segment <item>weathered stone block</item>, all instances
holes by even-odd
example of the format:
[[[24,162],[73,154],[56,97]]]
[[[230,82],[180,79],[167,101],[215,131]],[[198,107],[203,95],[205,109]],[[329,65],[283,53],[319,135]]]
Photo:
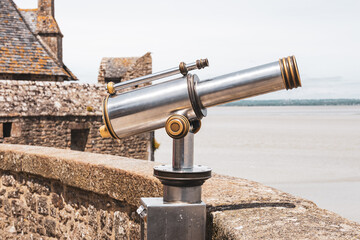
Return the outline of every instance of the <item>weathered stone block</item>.
[[[20,202],[22,201],[16,200],[12,200],[11,203],[11,211],[14,217],[15,216],[20,216],[24,214],[24,207],[22,203]]]
[[[46,229],[45,228],[41,226],[37,226],[36,231],[36,233],[41,234],[39,235],[44,236],[46,233]]]
[[[101,209],[100,212],[100,229],[103,230],[106,224],[107,215],[105,211]]]
[[[139,225],[132,222],[129,222],[128,229],[129,227],[129,239],[136,240],[140,240],[140,227]]]
[[[4,174],[1,178],[2,182],[2,185],[9,187],[11,186],[15,186],[16,182],[16,181],[13,175],[8,174]]]
[[[18,199],[20,198],[20,194],[23,193],[22,190],[21,191],[18,187],[17,189],[10,191],[8,191],[8,198],[14,198]]]
[[[60,220],[64,225],[67,224],[68,221],[71,220],[72,217],[70,216],[73,216],[64,209],[60,210],[62,211],[59,211],[59,216]]]
[[[128,220],[126,214],[117,211],[115,212],[114,213],[114,223],[115,239],[125,239],[128,237],[127,232]]]
[[[56,223],[55,221],[50,219],[46,219],[45,222],[44,226],[46,231],[46,235],[50,237],[55,237],[56,235]]]
[[[45,197],[39,197],[38,202],[38,213],[45,216],[49,215],[49,211],[48,207],[47,198]]]
[[[29,193],[28,193],[26,194],[25,195],[25,200],[28,207],[30,207],[31,210],[35,212],[36,212],[36,198],[33,194]]]
[[[79,211],[81,215],[82,216],[86,216],[88,212],[85,206],[83,205],[81,205]]]
[[[57,216],[57,209],[53,207],[51,207],[49,208],[50,212],[50,216],[56,218]]]
[[[91,204],[88,208],[88,216],[89,222],[88,222],[91,227],[92,225],[92,227],[95,233],[96,231],[97,233],[98,228],[97,217],[97,212],[96,208],[92,205]]]
[[[0,192],[0,196],[3,196],[6,192],[6,190],[5,189],[1,189]]]
[[[52,184],[52,191],[58,195],[61,196],[63,194],[64,188],[62,184],[58,181],[53,181]]]
[[[4,207],[4,214],[8,216],[11,216],[11,206],[9,201],[7,200],[9,199],[4,199],[3,203]]]
[[[32,193],[36,193],[40,195],[45,194],[45,195],[49,195],[50,193],[50,181],[46,180],[44,180],[36,178],[31,178],[33,179],[28,180],[26,184],[28,187],[30,192]]]
[[[14,223],[14,226],[16,230],[17,234],[21,233],[25,234],[23,233],[27,233],[27,229],[24,223],[24,219],[23,216],[18,216],[20,217],[17,217]]]
[[[56,193],[52,193],[51,196],[51,201],[54,207],[59,208],[60,210],[64,208],[64,203],[62,197],[60,196]]]

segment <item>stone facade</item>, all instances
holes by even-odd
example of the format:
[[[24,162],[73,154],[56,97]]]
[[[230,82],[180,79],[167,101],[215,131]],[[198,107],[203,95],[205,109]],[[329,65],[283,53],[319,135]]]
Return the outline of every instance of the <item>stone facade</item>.
[[[0,81],[0,104],[2,107],[0,110],[0,143],[36,145],[61,148],[82,151],[102,153],[118,155],[141,159],[153,159],[153,154],[152,147],[153,133],[146,133],[118,140],[100,138],[99,129],[102,124],[102,115],[101,106],[102,100],[105,95],[104,85],[95,85],[64,82],[62,83],[49,82],[17,81],[15,85],[10,81]]]
[[[101,116],[66,116],[62,117],[52,116],[41,116],[39,117],[30,117],[14,118],[8,117],[4,118],[0,117],[0,143],[20,144],[33,145],[52,147],[82,151],[116,155],[129,157],[133,158],[150,160],[151,156],[151,146],[152,136],[148,133],[137,135],[118,140],[108,138],[106,139],[101,138],[99,131],[100,126],[102,125]],[[10,123],[11,125],[10,134],[6,134],[6,129]]]

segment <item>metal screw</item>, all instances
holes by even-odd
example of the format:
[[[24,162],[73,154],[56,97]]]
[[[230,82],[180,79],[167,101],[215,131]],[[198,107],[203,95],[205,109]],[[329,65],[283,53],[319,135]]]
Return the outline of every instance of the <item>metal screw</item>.
[[[145,218],[147,215],[147,210],[141,205],[136,211],[137,213],[141,218]]]

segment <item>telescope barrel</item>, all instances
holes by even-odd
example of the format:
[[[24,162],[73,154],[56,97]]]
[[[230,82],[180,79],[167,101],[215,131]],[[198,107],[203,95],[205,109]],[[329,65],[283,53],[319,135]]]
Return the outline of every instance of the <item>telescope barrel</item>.
[[[203,81],[199,81],[198,76],[189,74],[187,76],[133,90],[125,93],[110,95],[104,100],[103,107],[103,115],[105,126],[100,130],[102,137],[107,137],[120,138],[142,133],[164,127],[166,122],[169,117],[175,114],[179,114],[185,116],[190,122],[197,119],[199,120],[206,115],[206,108],[221,104],[283,89],[289,89],[300,87],[301,83],[296,61],[294,56],[281,59],[275,62],[221,76]]]
[[[289,57],[280,60],[279,62],[275,62],[236,72],[228,74],[204,81],[198,84],[197,91],[198,94],[203,107],[208,108],[213,106],[246,98],[284,89],[292,89],[301,86],[300,79],[295,58],[293,57]]]

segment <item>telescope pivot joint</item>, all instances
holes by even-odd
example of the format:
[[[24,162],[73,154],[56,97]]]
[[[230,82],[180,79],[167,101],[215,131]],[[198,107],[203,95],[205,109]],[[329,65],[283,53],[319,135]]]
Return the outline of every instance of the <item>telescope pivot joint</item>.
[[[176,139],[182,138],[186,136],[188,133],[190,129],[190,123],[186,116],[176,114],[169,117],[166,122],[165,127],[167,133],[171,138]]]

